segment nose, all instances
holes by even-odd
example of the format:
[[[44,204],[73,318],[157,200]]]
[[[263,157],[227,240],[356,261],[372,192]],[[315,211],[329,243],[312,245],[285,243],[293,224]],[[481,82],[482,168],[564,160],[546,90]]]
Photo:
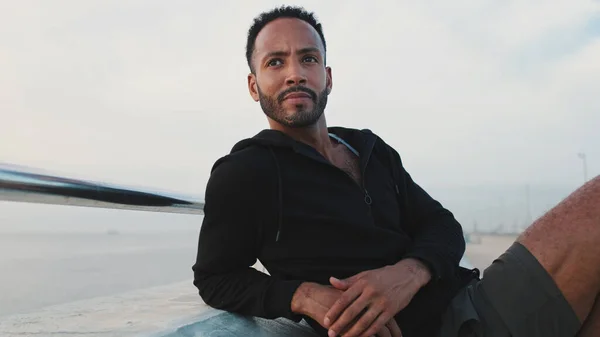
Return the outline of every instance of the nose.
[[[286,84],[289,86],[305,85],[307,80],[303,68],[300,64],[294,63],[288,67],[288,75],[286,79]]]

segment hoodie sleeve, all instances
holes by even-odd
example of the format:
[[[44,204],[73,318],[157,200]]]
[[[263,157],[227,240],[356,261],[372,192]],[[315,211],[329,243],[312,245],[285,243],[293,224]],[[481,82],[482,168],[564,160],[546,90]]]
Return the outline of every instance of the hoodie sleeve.
[[[432,274],[432,281],[447,280],[454,278],[456,268],[459,264],[465,250],[465,243],[462,228],[451,212],[445,208],[414,181],[402,165],[399,154],[392,149],[394,160],[398,164],[399,175],[404,188],[404,200],[405,204],[403,208],[409,215],[409,234],[413,240],[413,245],[404,258],[416,258],[428,266]]]
[[[261,272],[251,267],[257,261],[258,249],[258,227],[261,220],[260,206],[273,200],[265,195],[265,180],[260,178],[261,170],[254,170],[238,161],[224,159],[216,164],[207,185],[205,196],[204,219],[200,230],[196,263],[192,268],[194,275],[194,285],[198,288],[200,296],[209,306],[226,311],[270,319],[283,317],[299,322],[301,317],[291,312],[291,302],[293,295],[301,282],[281,280]]]

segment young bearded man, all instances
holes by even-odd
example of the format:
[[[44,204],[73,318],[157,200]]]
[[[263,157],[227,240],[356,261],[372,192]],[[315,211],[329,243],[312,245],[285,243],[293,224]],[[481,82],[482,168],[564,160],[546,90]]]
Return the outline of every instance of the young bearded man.
[[[326,61],[326,43],[321,26],[311,13],[295,7],[281,7],[260,15],[249,30],[246,56],[250,70],[248,86],[251,97],[260,104],[271,128],[236,144],[230,153],[215,163],[205,192],[205,215],[200,233],[197,260],[194,266],[194,283],[205,302],[212,307],[239,314],[267,318],[285,317],[298,322],[303,318],[322,336],[517,336],[599,336],[600,240],[600,179],[591,181],[533,224],[509,249],[486,270],[484,279],[480,279],[477,271],[458,267],[466,246],[461,227],[452,214],[417,185],[403,168],[399,154],[371,131],[327,126],[324,110],[333,86],[332,72]],[[257,259],[266,267],[268,275],[252,268]]]

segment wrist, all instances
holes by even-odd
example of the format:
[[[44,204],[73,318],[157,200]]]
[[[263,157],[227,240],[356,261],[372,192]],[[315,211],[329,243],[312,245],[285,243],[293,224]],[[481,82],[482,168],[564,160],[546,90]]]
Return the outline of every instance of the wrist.
[[[408,271],[410,275],[412,275],[415,282],[419,289],[429,283],[432,277],[432,274],[428,267],[421,261],[417,259],[413,258],[406,258],[397,263],[395,266],[400,266],[404,271]]]
[[[313,288],[313,284],[309,282],[303,282],[297,289],[294,294],[292,298],[291,305],[291,309],[293,313],[297,314],[306,315],[307,313],[307,300],[310,296]]]

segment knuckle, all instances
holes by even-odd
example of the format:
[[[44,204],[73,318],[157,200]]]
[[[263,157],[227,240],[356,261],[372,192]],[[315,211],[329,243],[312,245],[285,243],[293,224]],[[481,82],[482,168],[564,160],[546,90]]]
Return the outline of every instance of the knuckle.
[[[352,308],[348,308],[346,311],[346,315],[345,316],[349,319],[353,318],[354,317],[358,314],[356,309]]]
[[[380,296],[381,294],[380,290],[378,289],[374,286],[370,284],[366,285],[364,290],[365,292],[366,293],[371,296]]]
[[[361,320],[357,322],[356,326],[357,326],[359,330],[363,331],[369,327],[368,322],[364,320]]]
[[[369,319],[371,323],[372,322],[377,318],[378,314],[377,312],[373,310],[369,310],[365,315],[365,318]]]

